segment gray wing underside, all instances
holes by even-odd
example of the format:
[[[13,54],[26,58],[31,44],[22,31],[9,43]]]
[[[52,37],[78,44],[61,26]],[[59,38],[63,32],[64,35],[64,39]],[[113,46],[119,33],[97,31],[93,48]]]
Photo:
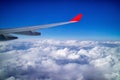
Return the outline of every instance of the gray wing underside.
[[[58,23],[48,24],[35,26],[26,27],[16,28],[6,29],[2,29],[0,30],[0,34],[6,34],[19,32],[30,31],[34,31],[34,30],[46,28],[58,26],[68,24],[73,23],[75,22],[62,22]]]

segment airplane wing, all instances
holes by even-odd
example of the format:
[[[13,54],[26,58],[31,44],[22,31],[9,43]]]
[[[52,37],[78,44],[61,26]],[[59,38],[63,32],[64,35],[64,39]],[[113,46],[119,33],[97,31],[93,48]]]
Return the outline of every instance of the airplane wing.
[[[35,35],[40,35],[42,34],[38,32],[34,32],[35,30],[40,29],[52,27],[63,25],[77,22],[81,19],[82,15],[83,14],[79,14],[77,15],[73,18],[70,20],[66,22],[62,22],[50,24],[41,25],[35,26],[24,27],[16,28],[4,29],[0,29],[0,40],[4,40],[2,39],[8,40],[6,39],[11,40],[15,38],[15,39],[18,38],[11,35],[7,35],[11,33],[16,34],[26,35],[30,35],[37,36]],[[12,39],[9,39],[10,38]]]

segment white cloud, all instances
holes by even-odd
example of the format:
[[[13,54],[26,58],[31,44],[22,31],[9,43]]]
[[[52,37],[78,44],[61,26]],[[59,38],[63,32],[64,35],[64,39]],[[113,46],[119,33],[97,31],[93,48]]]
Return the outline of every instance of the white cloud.
[[[120,79],[120,67],[119,69],[120,63],[120,42],[118,41],[87,41],[67,40],[19,40],[15,40],[17,41],[4,42],[0,42],[0,80],[48,80],[109,80],[116,79],[114,80]]]

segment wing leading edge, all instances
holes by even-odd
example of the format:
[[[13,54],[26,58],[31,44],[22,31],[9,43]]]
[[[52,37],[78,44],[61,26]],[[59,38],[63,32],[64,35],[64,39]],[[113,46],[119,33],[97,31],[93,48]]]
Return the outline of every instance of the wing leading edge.
[[[73,23],[77,22],[81,19],[82,15],[83,14],[79,14],[77,15],[69,21],[65,22],[61,22],[57,23],[49,24],[42,25],[34,26],[25,27],[17,28],[3,29],[0,29],[0,36],[3,35],[1,36],[5,36],[5,34],[11,34],[9,33],[17,34],[18,34],[18,33],[23,35],[27,34],[28,35],[32,34],[33,32],[34,31],[38,29],[48,28],[62,25]],[[28,34],[29,32],[30,34]],[[35,31],[35,33],[36,33],[36,32]]]

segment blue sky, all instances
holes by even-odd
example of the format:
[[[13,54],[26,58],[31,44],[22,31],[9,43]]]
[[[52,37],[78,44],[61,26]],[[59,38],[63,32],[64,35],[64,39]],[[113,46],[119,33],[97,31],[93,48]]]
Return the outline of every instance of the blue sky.
[[[5,0],[0,2],[0,28],[11,28],[27,26],[32,26],[36,25],[53,23],[67,21],[69,20],[76,15],[80,13],[84,14],[80,22],[72,24],[66,25],[65,25],[58,27],[51,28],[39,30],[42,34],[42,36],[34,37],[35,38],[41,38],[62,39],[70,39],[89,40],[120,40],[120,6],[120,2],[117,0],[73,0],[29,0],[15,0]],[[24,36],[20,36],[22,37],[27,38],[29,37]]]

